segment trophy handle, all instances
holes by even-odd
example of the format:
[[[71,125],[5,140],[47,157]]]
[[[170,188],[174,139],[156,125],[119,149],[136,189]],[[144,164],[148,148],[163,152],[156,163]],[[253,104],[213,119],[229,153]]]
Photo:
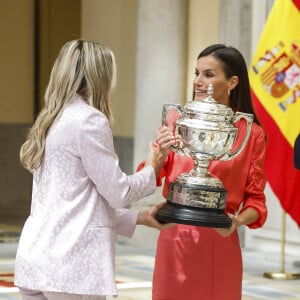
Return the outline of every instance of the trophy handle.
[[[181,105],[177,104],[165,104],[163,105],[162,116],[162,124],[163,126],[167,126],[173,129],[175,128],[175,124],[176,120],[182,117],[184,113],[184,111]]]
[[[247,124],[247,128],[243,141],[234,152],[228,153],[219,159],[221,161],[225,161],[230,160],[236,157],[243,149],[247,143],[249,139],[251,131],[253,120],[253,116],[254,115],[245,113],[239,112],[238,112],[234,115],[233,119],[233,123],[234,123],[241,119],[245,119],[245,120]]]
[[[175,135],[175,131],[176,127],[175,126],[176,120],[182,118],[184,114],[184,110],[182,106],[178,104],[173,104],[169,103],[163,105],[162,116],[162,125],[165,126],[169,127],[173,131],[174,137]],[[175,152],[179,154],[183,155],[185,154],[179,147],[175,145],[171,145],[171,149]]]

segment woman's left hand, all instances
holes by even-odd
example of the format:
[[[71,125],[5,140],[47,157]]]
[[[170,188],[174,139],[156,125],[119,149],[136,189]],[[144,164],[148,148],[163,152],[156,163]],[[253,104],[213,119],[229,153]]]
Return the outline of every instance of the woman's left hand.
[[[164,202],[156,205],[150,209],[144,210],[139,212],[137,223],[137,224],[142,225],[143,225],[161,230],[164,229],[174,226],[176,224],[170,223],[160,223],[156,218],[157,214],[159,210],[160,209],[166,205],[166,202]]]
[[[251,207],[249,207],[245,209],[237,216],[229,213],[228,216],[232,221],[232,225],[229,229],[223,228],[215,228],[215,229],[218,233],[224,237],[230,236],[239,226],[243,225],[247,225],[252,223],[256,221],[259,217],[257,210]]]
[[[226,237],[230,236],[233,232],[237,230],[238,227],[242,225],[242,223],[239,219],[238,216],[236,216],[232,214],[228,214],[228,217],[232,220],[232,224],[230,228],[215,228],[215,229],[221,236]]]

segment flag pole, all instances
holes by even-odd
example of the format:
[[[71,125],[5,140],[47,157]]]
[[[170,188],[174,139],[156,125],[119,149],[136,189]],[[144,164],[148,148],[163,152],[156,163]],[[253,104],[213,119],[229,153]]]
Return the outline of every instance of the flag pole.
[[[300,273],[289,273],[285,272],[285,245],[286,241],[285,237],[286,233],[286,213],[283,209],[282,212],[282,221],[281,240],[281,252],[280,267],[280,271],[278,272],[266,272],[264,273],[264,277],[271,279],[282,280],[287,280],[300,279]]]

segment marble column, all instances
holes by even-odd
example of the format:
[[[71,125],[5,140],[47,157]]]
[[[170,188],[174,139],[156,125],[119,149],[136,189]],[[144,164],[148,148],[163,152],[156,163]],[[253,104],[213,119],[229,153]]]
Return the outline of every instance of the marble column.
[[[149,141],[155,140],[156,131],[161,124],[161,119],[162,105],[165,103],[184,103],[186,90],[186,60],[187,38],[187,11],[188,1],[184,0],[138,0],[138,17],[137,24],[138,28],[137,39],[136,88],[135,119],[134,146],[134,168],[147,157],[149,146]],[[133,238],[130,243],[141,243],[145,246],[152,246],[156,239],[157,231],[143,227],[138,227]],[[159,188],[156,194],[145,199],[135,204],[134,207],[141,209],[151,206],[156,203],[162,201],[161,191]]]
[[[251,52],[252,22],[252,0],[246,0],[242,1],[238,0],[222,0],[220,3],[220,25],[220,42],[234,47],[241,51],[246,61],[247,65],[249,65],[251,58],[252,53]],[[245,245],[245,227],[240,227],[238,231],[240,239],[241,246],[244,247]]]
[[[247,63],[249,63],[251,56],[251,34],[252,26],[251,28],[252,16],[252,0],[222,0],[220,7],[220,42],[231,46],[235,47],[240,50],[243,54]]]
[[[186,56],[187,34],[186,23],[187,25],[187,1],[183,0],[139,0],[138,15],[137,52],[136,89],[135,122],[135,130],[134,163],[135,167],[142,160],[144,160],[148,151],[148,142],[154,139],[156,131],[161,123],[161,117],[162,105],[165,103],[180,103],[184,102],[186,75]]]

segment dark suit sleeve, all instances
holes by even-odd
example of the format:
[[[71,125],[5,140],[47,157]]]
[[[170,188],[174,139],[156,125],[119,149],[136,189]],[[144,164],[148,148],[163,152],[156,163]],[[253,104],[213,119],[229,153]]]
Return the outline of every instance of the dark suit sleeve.
[[[299,134],[296,139],[295,141],[294,148],[294,165],[296,169],[300,170],[300,134]]]

